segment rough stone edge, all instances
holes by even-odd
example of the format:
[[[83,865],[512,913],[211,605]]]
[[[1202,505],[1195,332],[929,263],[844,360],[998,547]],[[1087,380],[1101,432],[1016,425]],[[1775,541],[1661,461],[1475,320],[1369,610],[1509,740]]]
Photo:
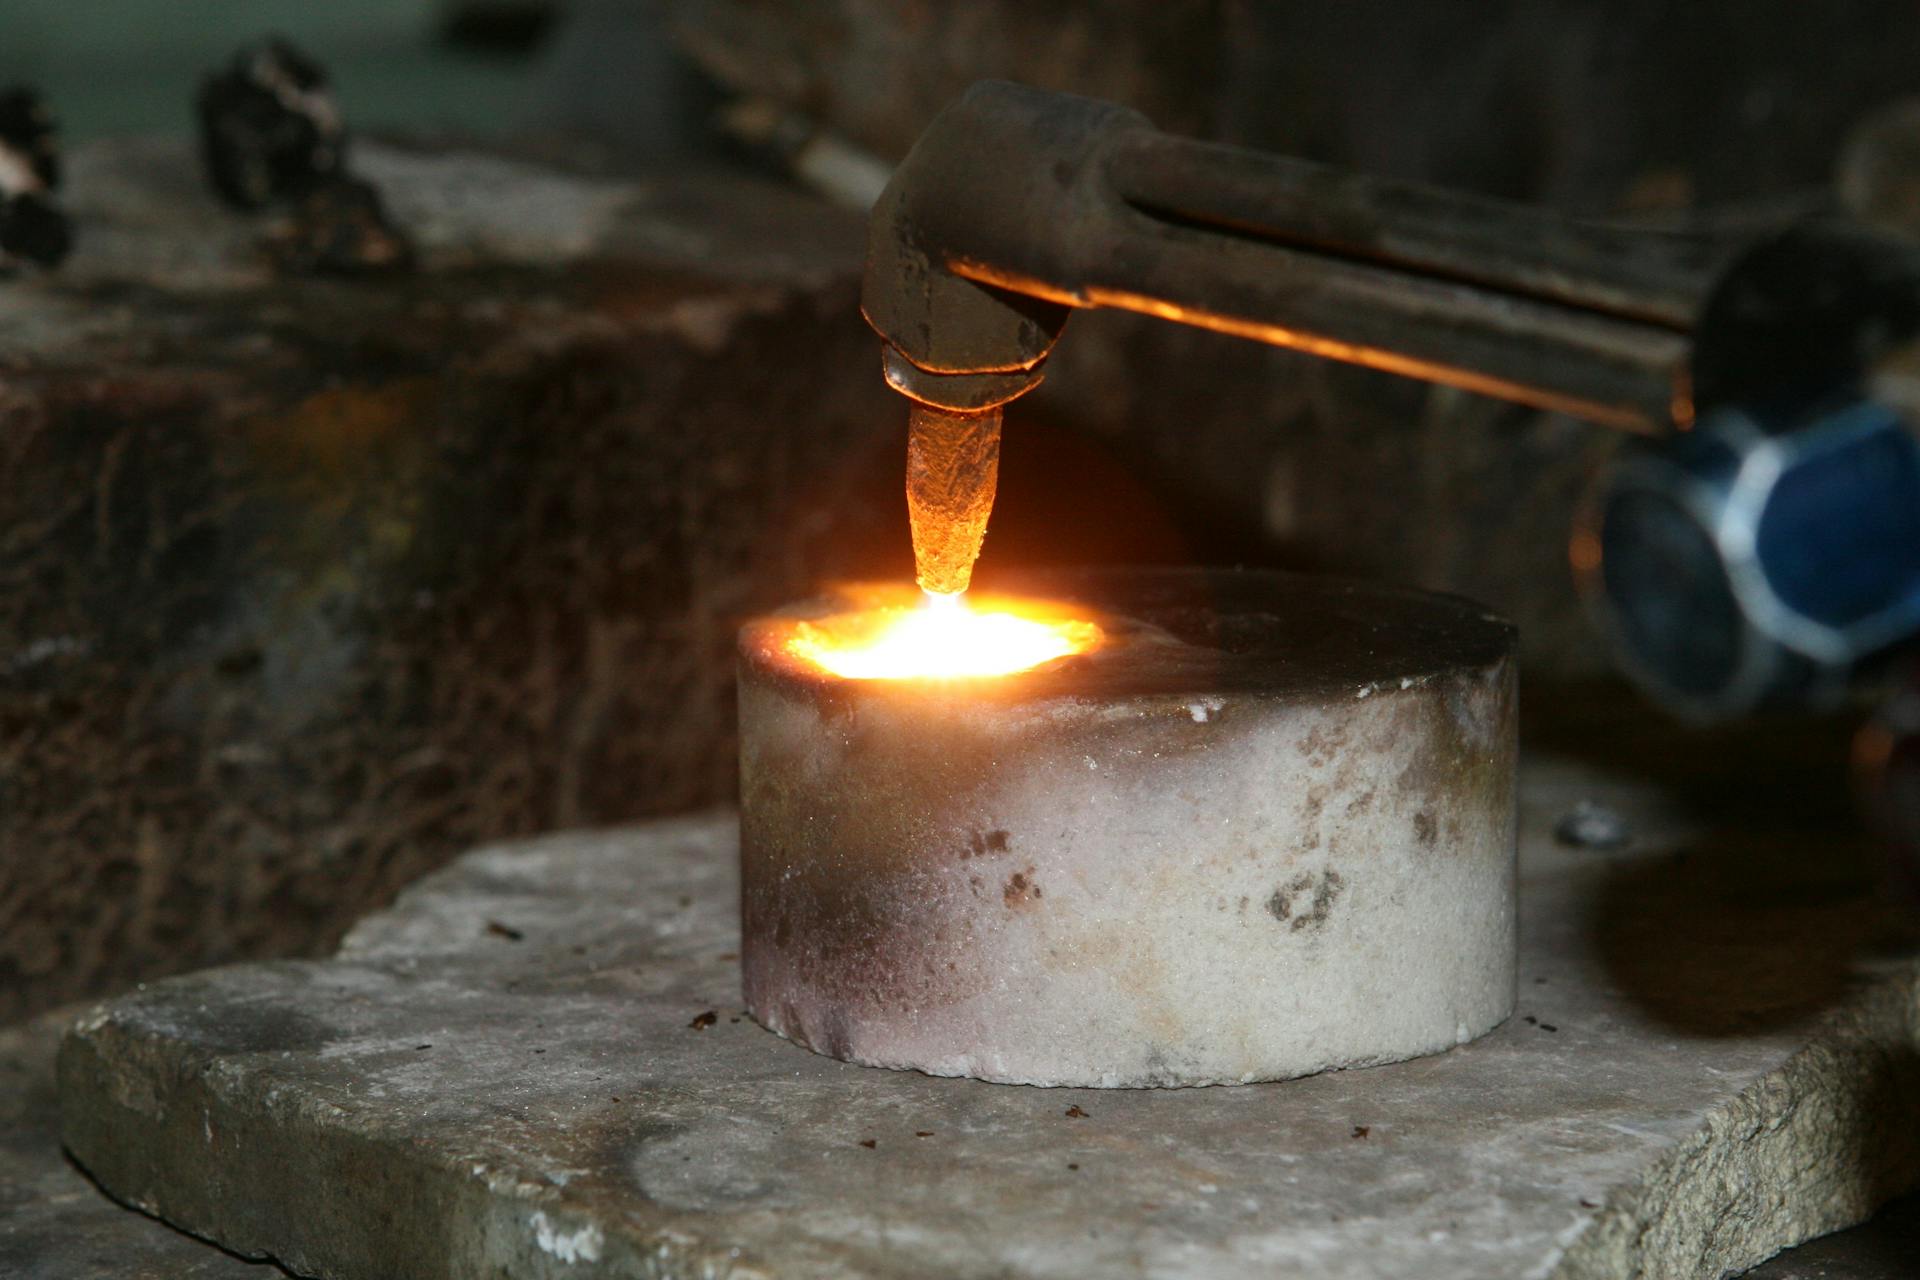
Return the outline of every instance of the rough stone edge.
[[[621,1232],[610,1236],[596,1216],[564,1208],[559,1190],[465,1156],[435,1161],[410,1144],[363,1131],[346,1112],[323,1101],[248,1095],[252,1071],[204,1053],[169,1054],[170,1043],[127,1031],[104,1006],[80,1019],[61,1043],[57,1065],[60,1097],[92,1099],[94,1107],[62,1106],[65,1147],[90,1175],[126,1205],[248,1258],[275,1262],[298,1274],[350,1280],[458,1280],[477,1275],[511,1275],[517,1280],[580,1280],[584,1276],[636,1277],[642,1280],[767,1280],[770,1274],[726,1246],[702,1241],[637,1211],[622,1215]],[[292,1244],[266,1248],[259,1221],[276,1218]],[[203,1162],[180,1161],[169,1153],[197,1149],[202,1134],[211,1156]],[[159,1129],[186,1130],[160,1142],[140,1142],[134,1135]],[[281,1206],[300,1203],[321,1210],[286,1221]],[[152,1188],[168,1187],[164,1216]],[[366,1231],[368,1222],[389,1224],[385,1230]]]
[[[1635,1185],[1619,1188],[1546,1274],[1547,1280],[1619,1280],[1622,1276],[1716,1280],[1740,1274],[1784,1249],[1864,1221],[1883,1204],[1920,1184],[1920,979],[1910,971],[1899,977],[1877,976],[1873,987],[1833,1014],[1813,1041],[1709,1114],[1705,1122],[1660,1158]]]

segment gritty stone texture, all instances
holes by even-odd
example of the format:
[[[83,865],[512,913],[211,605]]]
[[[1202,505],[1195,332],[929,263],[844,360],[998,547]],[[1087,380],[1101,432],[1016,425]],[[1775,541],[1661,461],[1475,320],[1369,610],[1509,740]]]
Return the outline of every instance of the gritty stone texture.
[[[187,141],[149,138],[79,148],[67,190],[80,244],[60,274],[0,282],[0,941],[0,1019],[209,962],[328,950],[351,921],[451,855],[500,835],[613,822],[722,801],[733,793],[732,636],[739,619],[805,592],[825,573],[908,571],[898,492],[904,416],[855,307],[862,223],[771,184],[721,176],[616,181],[484,154],[366,145],[356,154],[422,250],[419,272],[353,281],[275,278],[259,245],[270,224],[225,211],[205,189]]]
[[[1482,1040],[1428,1059],[1262,1086],[1115,1092],[1040,1090],[863,1068],[808,1054],[739,1017],[733,818],[723,815],[483,849],[423,883],[353,932],[337,960],[247,966],[171,980],[84,1017],[59,1064],[66,1139],[78,1158],[118,1195],[239,1248],[273,1253],[296,1271],[332,1277],[1205,1275],[1594,1279],[1725,1276],[1801,1239],[1858,1221],[1920,1173],[1920,1008],[1912,956],[1886,950],[1883,918],[1844,867],[1848,846],[1755,800],[1752,821],[1698,819],[1698,801],[1548,757],[1522,767],[1522,997],[1518,1016]],[[1639,835],[1632,852],[1569,851],[1552,843],[1551,823],[1583,795],[1621,808]]]
[[[248,1263],[108,1199],[61,1152],[53,1071],[56,1047],[70,1019],[57,1015],[0,1031],[0,1275],[12,1280],[279,1280],[283,1273],[265,1265]]]
[[[1511,627],[1460,599],[1303,575],[1139,570],[1056,580],[1033,593],[1100,620],[1105,640],[1096,650],[989,683],[843,681],[786,652],[796,621],[852,607],[847,597],[802,602],[742,631],[741,689],[743,965],[748,1008],[767,1027],[837,1059],[1023,1084],[1123,1087],[1247,1083],[1433,1053],[1489,1031],[1514,1010],[1514,687]]]

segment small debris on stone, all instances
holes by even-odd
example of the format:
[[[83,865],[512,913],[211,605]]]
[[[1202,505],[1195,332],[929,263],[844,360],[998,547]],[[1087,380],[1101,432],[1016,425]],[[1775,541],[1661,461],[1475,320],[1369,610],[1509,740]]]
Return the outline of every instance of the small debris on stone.
[[[1069,1118],[1088,1118],[1089,1114],[1077,1105],[1070,1105],[1064,1112],[1065,1116]]]
[[[1584,1209],[1596,1209],[1600,1207],[1598,1203],[1582,1197],[1578,1202],[1579,1206]]]
[[[1080,1168],[1080,1164],[1071,1162],[1066,1166],[1069,1171],[1078,1171]]]
[[[702,1031],[715,1025],[719,1017],[716,1010],[708,1010],[697,1015],[687,1024],[689,1028],[698,1031]]]
[[[1557,1025],[1541,1022],[1537,1024],[1540,1030],[1551,1033],[1558,1031]]]
[[[1625,820],[1616,810],[1591,799],[1582,799],[1561,817],[1554,828],[1555,840],[1566,847],[1612,850],[1622,848],[1631,841],[1631,832]]]
[[[865,1139],[860,1141],[859,1145],[867,1149],[877,1149],[877,1139]]]
[[[538,1047],[531,1050],[535,1054],[544,1054],[547,1050],[543,1047]]]
[[[914,1136],[917,1138],[922,1138],[934,1136],[934,1131],[915,1131]]]
[[[1522,1020],[1530,1025],[1538,1026],[1539,1025],[1536,1017],[1532,1015],[1525,1015]]]
[[[730,1024],[737,1024],[741,1022],[741,1018],[738,1016],[733,1016],[729,1018]]]
[[[361,179],[342,174],[325,180],[297,200],[291,217],[267,238],[266,249],[281,272],[300,275],[360,275],[411,269],[414,251],[409,240],[391,223],[377,188]]]
[[[523,931],[505,924],[497,920],[487,920],[485,927],[486,933],[503,938],[509,941],[522,941],[525,935]]]
[[[415,1051],[422,1051],[430,1049],[432,1047],[431,1043],[424,1043],[415,1046]]]
[[[1363,1140],[1368,1138],[1370,1134],[1370,1126],[1361,1125],[1357,1125],[1352,1128],[1351,1137],[1355,1139]]]

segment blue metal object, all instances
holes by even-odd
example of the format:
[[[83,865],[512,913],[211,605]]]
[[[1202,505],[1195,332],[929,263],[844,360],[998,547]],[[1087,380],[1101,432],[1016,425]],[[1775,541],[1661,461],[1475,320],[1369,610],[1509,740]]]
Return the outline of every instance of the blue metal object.
[[[1861,665],[1920,634],[1920,439],[1893,408],[1863,399],[1802,418],[1806,425],[1781,430],[1771,416],[1733,408],[1716,409],[1686,436],[1628,453],[1610,472],[1576,542],[1585,584],[1626,671],[1664,703],[1695,718],[1718,718],[1779,704],[1830,704],[1843,696],[1848,676]]]

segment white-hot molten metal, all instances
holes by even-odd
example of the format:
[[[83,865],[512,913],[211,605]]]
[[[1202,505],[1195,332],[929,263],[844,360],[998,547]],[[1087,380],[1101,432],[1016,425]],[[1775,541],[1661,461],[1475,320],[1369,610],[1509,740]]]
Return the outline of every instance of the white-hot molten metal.
[[[1101,633],[1096,623],[1028,602],[989,597],[976,603],[964,593],[945,595],[870,587],[854,589],[860,606],[816,621],[796,622],[788,651],[832,674],[848,679],[958,679],[1002,676],[1029,670],[1059,658],[1089,651],[1098,645]]]

